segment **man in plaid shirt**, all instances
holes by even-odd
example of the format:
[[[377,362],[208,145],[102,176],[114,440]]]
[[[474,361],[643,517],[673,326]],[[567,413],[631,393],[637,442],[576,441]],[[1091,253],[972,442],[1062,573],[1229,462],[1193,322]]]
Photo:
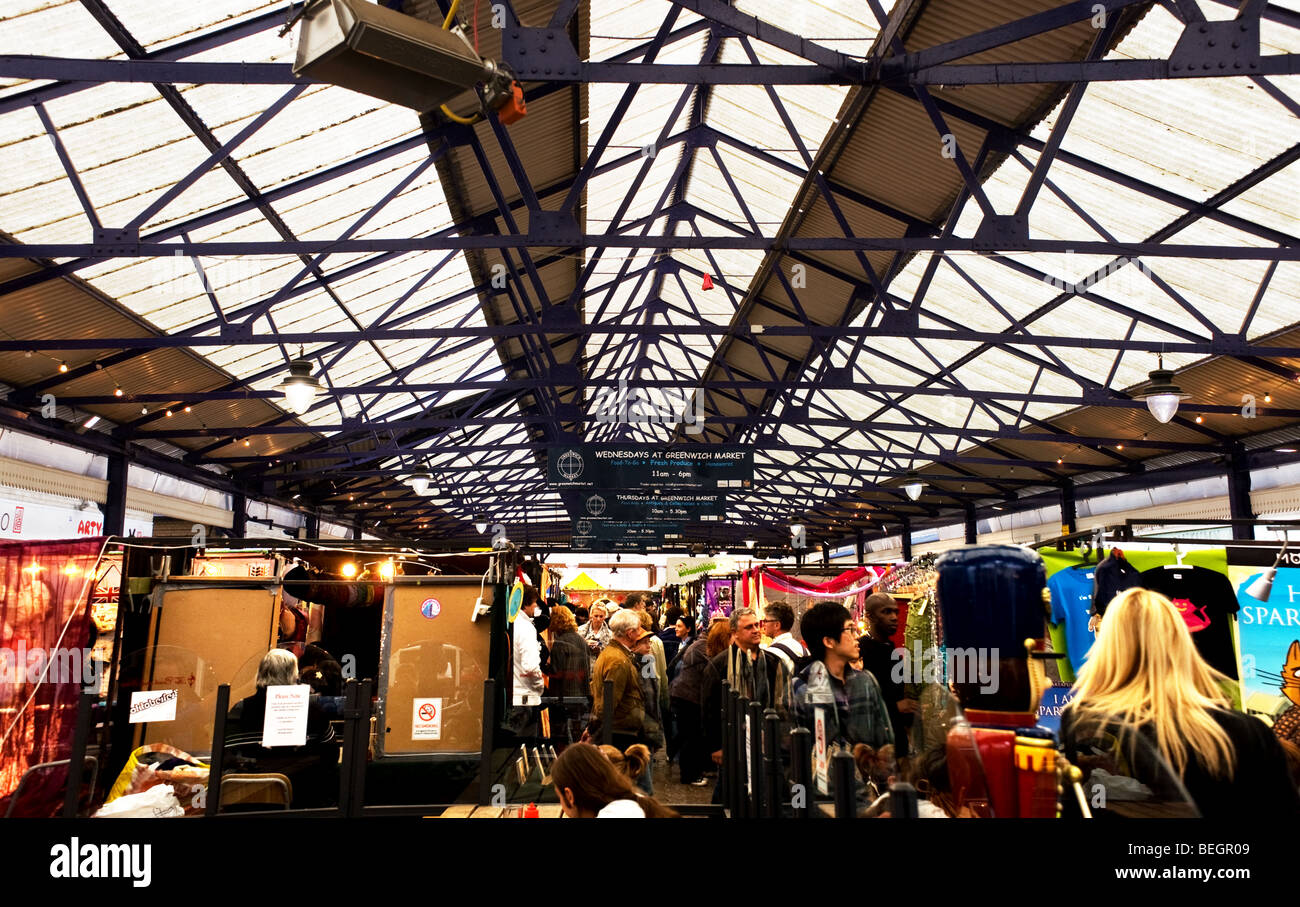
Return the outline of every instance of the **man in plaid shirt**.
[[[804,640],[814,661],[797,674],[792,684],[792,695],[798,724],[814,732],[815,709],[820,706],[825,710],[827,743],[842,741],[850,744],[864,743],[876,749],[894,742],[893,730],[879,685],[870,673],[853,669],[849,664],[859,656],[856,626],[849,611],[840,603],[824,602],[814,606],[803,615],[800,627]]]

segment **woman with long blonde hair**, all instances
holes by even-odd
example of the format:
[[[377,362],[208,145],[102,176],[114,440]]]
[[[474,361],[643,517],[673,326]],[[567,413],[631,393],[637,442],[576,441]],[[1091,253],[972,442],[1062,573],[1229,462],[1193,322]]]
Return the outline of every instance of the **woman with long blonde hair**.
[[[1105,763],[1110,774],[1127,769],[1134,778],[1159,792],[1176,778],[1204,817],[1257,816],[1264,812],[1300,815],[1300,797],[1287,776],[1285,755],[1268,727],[1259,719],[1231,710],[1231,699],[1222,685],[1230,679],[1213,668],[1198,653],[1189,630],[1178,610],[1166,596],[1136,587],[1120,594],[1107,606],[1097,638],[1075,684],[1075,694],[1062,717],[1062,737],[1069,760],[1087,767],[1105,767],[1088,755],[1089,741],[1112,738],[1118,743],[1117,759]]]

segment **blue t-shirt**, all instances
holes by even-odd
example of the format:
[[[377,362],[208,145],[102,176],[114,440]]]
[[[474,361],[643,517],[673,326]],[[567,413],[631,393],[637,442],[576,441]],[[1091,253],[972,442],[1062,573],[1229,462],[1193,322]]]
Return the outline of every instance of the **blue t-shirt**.
[[[1057,624],[1064,623],[1068,658],[1073,669],[1076,673],[1080,670],[1096,636],[1088,628],[1093,592],[1094,568],[1081,566],[1059,570],[1048,581],[1052,605],[1052,621]]]

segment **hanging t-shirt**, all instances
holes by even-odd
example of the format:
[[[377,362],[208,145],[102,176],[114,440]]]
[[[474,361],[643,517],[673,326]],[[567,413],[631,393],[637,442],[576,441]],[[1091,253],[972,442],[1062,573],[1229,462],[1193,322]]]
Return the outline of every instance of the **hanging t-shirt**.
[[[1096,566],[1094,573],[1093,603],[1097,614],[1103,615],[1111,600],[1118,594],[1130,588],[1141,586],[1141,573],[1129,563],[1125,557],[1112,553]]]
[[[1239,678],[1229,620],[1238,610],[1238,603],[1231,584],[1225,575],[1204,567],[1155,567],[1142,573],[1142,587],[1163,594],[1171,600],[1182,616],[1202,657],[1214,668],[1234,679]]]
[[[1076,673],[1080,670],[1096,635],[1088,628],[1093,597],[1094,581],[1094,568],[1090,566],[1079,566],[1056,571],[1048,581],[1052,607],[1051,618],[1053,623],[1065,624],[1067,655],[1071,666]]]

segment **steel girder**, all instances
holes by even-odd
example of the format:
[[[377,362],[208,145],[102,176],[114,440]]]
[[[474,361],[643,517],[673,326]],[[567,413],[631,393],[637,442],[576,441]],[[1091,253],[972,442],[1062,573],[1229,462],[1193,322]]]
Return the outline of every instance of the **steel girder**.
[[[1055,28],[1067,21],[1075,21],[1090,14],[1082,10],[1093,6],[1087,3],[1068,4],[1051,13],[1018,22],[955,42],[951,45],[892,61],[883,59],[869,60],[875,71],[867,73],[868,77],[851,84],[864,84],[881,83],[888,90],[900,90],[898,86],[900,78],[909,91],[934,81],[942,81],[948,84],[980,84],[979,79],[1011,81],[1032,80],[1050,77],[1052,81],[1065,80],[1078,82],[1108,78],[1124,78],[1129,76],[1108,74],[1108,70],[1118,70],[1122,68],[1090,64],[1036,64],[1037,68],[1019,70],[1019,74],[1002,72],[987,67],[984,73],[977,72],[967,67],[965,71],[968,82],[958,78],[960,67],[949,64],[948,61],[960,59],[978,50],[994,47],[1020,40],[1030,35]],[[996,333],[966,331],[959,325],[953,325],[950,330],[918,329],[916,333],[909,331],[908,335],[921,339],[959,339],[982,343],[991,348],[1037,347],[1041,354],[1036,360],[1043,367],[1049,368],[1054,365],[1064,373],[1070,372],[1067,365],[1060,359],[1049,352],[1053,348],[1091,347],[1114,349],[1118,351],[1143,349],[1150,350],[1155,346],[1155,342],[1129,339],[1120,340],[1069,338],[1055,338],[1025,334],[1008,336]],[[747,35],[785,49],[797,46],[799,55],[814,60],[816,65],[808,68],[820,71],[823,79],[827,70],[839,69],[841,77],[849,70],[844,68],[845,61],[839,57],[828,56],[813,43],[798,39],[797,44],[791,42],[794,37],[757,21],[747,22],[737,18],[740,14],[722,4],[698,0],[695,2],[678,4],[692,8],[702,8],[713,22],[707,27],[718,29],[718,33],[729,35],[740,34]],[[1071,250],[1079,253],[1096,252],[1129,256],[1158,257],[1163,254],[1194,257],[1216,257],[1225,259],[1255,257],[1276,262],[1295,260],[1298,256],[1294,246],[1284,244],[1272,249],[1246,250],[1237,247],[1223,246],[1170,247],[1161,243],[1118,244],[1109,239],[1101,242],[1068,244]],[[761,236],[753,218],[749,216],[748,235],[741,235],[744,231],[738,229],[735,237],[677,236],[652,237],[648,236],[629,236],[625,234],[585,236],[580,238],[580,243],[595,248],[664,248],[668,247],[709,249],[740,248],[767,249],[771,247],[770,239]],[[780,247],[790,255],[802,250],[809,251],[840,249],[863,251],[874,249],[886,249],[899,252],[926,251],[948,252],[965,249],[970,250],[978,248],[971,241],[965,241],[948,236],[911,236],[900,240],[889,238],[854,237],[847,235],[843,237],[833,236],[818,238],[805,245],[798,241],[788,241]],[[435,332],[421,333],[418,329],[407,335],[395,333],[401,329],[384,326],[378,323],[370,327],[358,326],[358,332],[344,334],[335,339],[331,337],[329,342],[338,344],[338,349],[345,351],[349,344],[408,336],[417,336],[445,341],[461,338],[470,339],[494,336],[535,336],[539,342],[557,332],[546,330],[544,324],[508,326],[495,326],[485,329],[478,328],[450,329],[444,335]],[[1166,352],[1193,352],[1208,355],[1252,355],[1259,360],[1294,356],[1296,351],[1290,347],[1269,347],[1246,342],[1244,325],[1240,332],[1215,332],[1213,325],[1206,324],[1211,336],[1204,338],[1189,337],[1181,343],[1161,344]],[[401,241],[390,248],[374,248],[378,253],[372,268],[390,256],[421,248],[438,248],[438,242],[448,242],[442,247],[450,250],[469,248],[516,248],[525,250],[531,246],[555,245],[554,237],[540,234],[535,236],[511,237],[490,236],[474,238],[479,244],[467,242],[462,245],[453,244],[451,236],[441,237],[434,240],[424,239],[425,245],[411,244]],[[810,386],[805,386],[809,382],[799,381],[764,380],[763,376],[751,376],[728,373],[726,380],[706,381],[702,390],[708,393],[759,387],[778,393],[784,397],[791,391],[850,387],[861,375],[855,375],[842,383],[833,379],[812,382]],[[564,333],[568,336],[587,336],[603,334],[610,338],[631,332],[639,335],[639,343],[644,344],[647,338],[658,335],[668,342],[674,337],[679,338],[692,332],[717,334],[717,329],[702,323],[697,325],[684,325],[677,328],[657,325],[652,328],[644,325],[633,326],[621,325],[584,325],[573,328]],[[1022,440],[1029,438],[1033,440],[1047,440],[1039,435],[1019,431],[1019,419],[1009,428],[982,434],[973,430],[930,425],[920,420],[900,423],[872,422],[864,423],[867,430],[909,431],[939,433],[947,428],[952,437],[972,440],[981,437],[998,437]],[[949,395],[965,398],[981,404],[1002,404],[1005,410],[1008,403],[1053,402],[1066,402],[1061,395],[1042,394],[1037,396],[1032,389],[1025,395],[986,393],[971,391],[957,384],[944,385],[928,385],[922,388],[923,393]],[[337,425],[325,423],[312,428],[322,430],[337,430],[348,433],[338,439],[341,443],[352,443],[345,439],[367,431],[388,431],[400,428],[408,428],[417,434],[420,430],[443,428],[436,417],[423,421],[417,416],[407,424],[396,418],[377,421],[362,428],[343,423]],[[178,250],[197,255],[210,254],[221,247],[213,245],[169,242],[151,245],[127,242],[101,244],[97,251],[125,255],[148,254],[164,247],[162,254],[171,254]],[[772,327],[767,332],[769,336],[807,336],[812,338],[829,340],[832,336],[843,337],[853,329],[845,325],[834,325],[824,326],[811,323],[805,319],[802,325]],[[611,78],[622,70],[628,70],[623,76],[633,76],[632,70],[636,67],[643,67],[646,75],[629,78],[634,84],[657,77],[651,71],[653,64],[635,63],[627,61],[611,63],[603,73],[599,69],[603,64],[596,62],[587,64],[589,68],[583,75],[583,81],[594,81],[601,78]],[[393,387],[389,385],[364,385],[348,388],[336,388],[335,393],[408,393],[413,390],[419,393],[427,392],[441,395],[456,388],[456,381],[407,387]],[[192,67],[206,64],[171,63],[159,55],[160,59],[117,61],[118,68],[139,67],[133,77],[153,81],[164,80],[166,73],[161,67],[174,65],[178,67]],[[724,84],[731,76],[721,76],[718,70],[708,68],[713,64],[703,63],[698,67],[690,67],[672,72],[673,80],[679,84]],[[794,72],[798,67],[781,67],[789,73],[790,82],[782,82],[779,74],[772,73],[761,67],[751,65],[748,70],[751,83],[767,80],[768,84],[796,84],[810,76],[801,71]],[[272,332],[254,337],[229,337],[219,340],[224,346],[233,343],[275,343],[288,344],[305,341],[290,333],[275,332],[273,327]],[[979,248],[983,252],[1006,251],[1064,251],[1067,244],[1053,244],[1028,242],[1021,244],[1000,244],[993,248]],[[74,253],[73,247],[61,245],[46,247],[18,247],[0,248],[0,255],[11,254],[36,255],[57,253],[61,255]],[[830,408],[824,418],[812,417],[802,424],[832,428],[849,428],[854,421]],[[897,409],[900,402],[908,395],[917,393],[917,389],[885,385],[873,388],[872,392],[881,395],[882,402],[887,400]],[[63,92],[75,90],[75,85],[67,80],[79,76],[74,64],[69,64],[63,75],[66,84],[45,87],[34,91],[47,92],[36,99],[55,96],[52,92]],[[315,249],[290,241],[274,244],[276,253],[290,251],[303,255],[323,254],[324,249]],[[869,275],[863,288],[883,297],[887,293],[888,275]],[[1294,14],[1261,4],[1255,4],[1256,10],[1273,20],[1295,25],[1290,19]],[[1096,394],[1107,389],[1080,383],[1082,394],[1077,401],[1071,398],[1068,402],[1091,403],[1100,403],[1103,399]],[[897,330],[878,323],[861,330],[858,336],[864,340],[872,336],[897,336]],[[111,345],[127,350],[134,348],[149,349],[152,338],[118,338],[123,342],[119,344],[116,338]],[[935,459],[914,452],[900,451],[878,451],[870,454],[888,455],[900,462],[916,459]],[[741,425],[760,425],[765,417],[762,413],[751,412],[747,417],[724,420],[726,424]],[[152,346],[179,345],[202,345],[207,340],[191,337],[188,343],[180,342],[188,338],[159,338]],[[510,384],[502,385],[501,389],[522,389],[525,385],[533,389],[545,388],[545,368],[526,385]],[[312,275],[312,285],[328,285],[332,277],[322,271],[315,271],[305,259],[304,270]],[[143,425],[134,425],[131,435],[138,438],[169,437],[168,433],[161,431],[152,432]],[[280,425],[242,428],[244,432],[255,431],[265,428],[268,432],[275,431],[287,433],[291,430],[302,432],[302,426]],[[183,71],[189,75],[182,76],[182,68],[175,69],[175,79],[195,82],[196,70],[188,68]],[[1046,152],[1040,158],[1039,169],[1046,173],[1045,161],[1051,162],[1054,150],[1049,140]],[[34,349],[33,343],[7,342],[0,345],[0,349]],[[193,47],[220,46],[215,35],[194,42]],[[823,190],[831,197],[851,191],[846,187],[823,186]],[[1221,201],[1214,204],[1207,202],[1196,216],[1204,216],[1211,213],[1222,215],[1214,210]],[[570,198],[575,197],[580,190],[581,180],[564,187]],[[1081,443],[1096,443],[1107,444],[1113,442],[1114,438],[1076,439]],[[1204,407],[1193,407],[1190,412],[1221,412],[1226,408]],[[345,241],[342,245],[332,244],[330,248],[333,252],[361,248],[349,246]],[[124,45],[133,56],[143,57],[142,48],[130,48],[130,42],[124,40]],[[70,349],[76,346],[56,347],[43,340],[36,348],[45,349]],[[232,394],[236,392],[233,386],[228,389],[214,393],[209,399],[220,399],[222,394]],[[0,66],[23,65],[22,60],[0,59]],[[255,81],[263,75],[270,75],[251,70],[245,81]],[[951,462],[975,463],[974,459],[957,457],[954,450]],[[461,389],[488,389],[468,380]],[[92,75],[88,68],[82,74],[101,80],[106,78],[104,73],[97,72]],[[1171,444],[1152,442],[1149,446],[1164,450],[1171,449]],[[102,14],[107,12],[100,4],[88,3],[88,7]],[[1296,414],[1292,411],[1284,410],[1270,414],[1291,418]],[[941,114],[953,113],[941,103],[934,106]],[[1107,6],[1116,10],[1133,4],[1116,2]],[[923,292],[911,304],[919,311],[923,298]],[[409,453],[412,449],[406,444],[398,444],[396,450]],[[664,270],[660,269],[655,278],[657,284],[665,278]],[[92,397],[79,401],[86,405],[92,405],[98,401]],[[257,199],[251,196],[249,202],[240,205],[257,207]],[[253,315],[266,314],[275,301],[271,301],[264,311],[255,311]],[[1186,449],[1203,449],[1208,445],[1187,445]],[[1123,405],[1135,408],[1141,405],[1130,401],[1124,401]],[[412,405],[418,409],[424,409],[418,397]],[[684,220],[694,226],[699,215]],[[460,450],[454,444],[441,449],[449,451]],[[943,381],[949,376],[942,372],[934,378]],[[546,344],[542,343],[537,349],[544,357]],[[1024,145],[1033,148],[1033,142],[1024,136]],[[398,383],[401,379],[401,374],[395,371],[393,380]],[[1292,65],[1288,61],[1281,63],[1270,63],[1269,66]],[[1162,77],[1169,74],[1167,67],[1155,77]],[[147,395],[148,398],[158,398],[160,403],[165,395]],[[657,212],[645,220],[651,222],[661,214]],[[457,423],[461,425],[473,425],[472,416],[470,421]],[[972,188],[978,196],[978,183],[974,182]],[[216,315],[219,320],[224,317],[218,307]],[[1130,446],[1141,447],[1137,441],[1129,441]],[[331,447],[333,439],[327,439],[324,446]],[[1263,75],[1265,71],[1255,70],[1256,77]],[[809,410],[818,408],[820,404],[812,403]],[[753,151],[755,157],[761,154],[757,149],[748,149]],[[848,69],[856,67],[861,61],[855,61]],[[294,288],[286,287],[284,293],[293,292]],[[313,335],[313,341],[319,341],[321,335]],[[97,339],[95,343],[103,346],[105,341]],[[215,72],[212,77],[219,80],[221,75]],[[1065,160],[1067,156],[1058,153],[1059,159]],[[971,481],[980,482],[980,477],[972,477]],[[898,394],[899,398],[890,398],[888,394]],[[142,214],[136,221],[143,222],[145,218]],[[738,191],[737,196],[743,205],[743,198]],[[823,369],[820,374],[825,378],[827,370]],[[1172,65],[1172,61],[1162,61],[1163,64]],[[214,149],[214,157],[222,150]],[[156,416],[149,421],[156,425]],[[954,367],[947,367],[947,373],[951,372]],[[1023,324],[1027,331],[1028,319]],[[44,271],[39,277],[48,277]],[[794,302],[798,318],[797,301]],[[724,164],[721,168],[725,174],[726,169]],[[557,18],[563,9],[557,10]],[[1147,61],[1123,61],[1141,63]],[[997,462],[999,458],[987,458]],[[502,332],[493,334],[494,329]],[[598,386],[594,380],[591,386]],[[1070,441],[1077,440],[1071,435]],[[1077,19],[1067,19],[1073,15]],[[172,437],[180,436],[173,432]],[[95,259],[87,257],[86,261]]]

